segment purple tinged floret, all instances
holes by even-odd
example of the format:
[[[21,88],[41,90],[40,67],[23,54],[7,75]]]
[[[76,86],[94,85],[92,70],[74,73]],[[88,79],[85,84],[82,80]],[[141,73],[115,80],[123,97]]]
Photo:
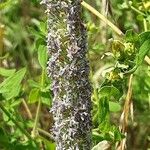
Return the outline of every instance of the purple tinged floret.
[[[91,150],[92,143],[91,140],[91,131],[92,127],[91,118],[91,87],[89,81],[89,64],[86,57],[87,49],[87,40],[86,29],[83,23],[81,15],[81,0],[43,0],[40,4],[44,4],[48,7],[46,11],[48,15],[48,29],[47,44],[48,52],[50,56],[48,63],[48,74],[52,80],[52,89],[54,97],[53,98],[53,105],[50,112],[53,114],[54,122],[53,128],[52,130],[55,137],[57,150]]]

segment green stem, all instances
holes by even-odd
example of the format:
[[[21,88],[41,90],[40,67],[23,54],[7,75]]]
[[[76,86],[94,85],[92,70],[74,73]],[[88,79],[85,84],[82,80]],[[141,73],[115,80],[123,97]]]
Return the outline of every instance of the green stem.
[[[45,69],[42,69],[41,82],[41,87],[44,88],[45,78]]]
[[[24,106],[26,111],[29,118],[30,119],[34,118],[33,117],[31,112],[25,100],[23,99],[22,98],[22,102]]]
[[[132,10],[143,16],[147,16],[145,14],[133,6],[129,6]]]
[[[40,133],[46,136],[52,141],[54,142],[54,138],[51,134],[44,130],[40,128],[37,128],[39,132]]]
[[[143,19],[144,31],[148,31],[147,23],[145,18]]]
[[[36,113],[36,115],[33,128],[32,133],[32,137],[35,138],[37,136],[38,132],[37,128],[38,126],[39,119],[41,107],[42,102],[41,104],[41,98],[39,98],[38,105]],[[41,91],[44,86],[45,78],[45,69],[42,69],[41,82]]]
[[[0,103],[0,107],[1,109],[8,117],[20,130],[25,136],[26,134],[26,136],[29,140],[33,140],[29,133],[25,130],[24,131],[24,127],[23,129],[19,124],[11,115],[8,111],[4,108],[2,103]]]
[[[145,14],[133,6],[132,7],[132,3],[131,3],[127,0],[126,1],[127,6],[137,13],[143,16],[147,16]]]
[[[32,133],[32,137],[35,138],[36,137],[38,133],[37,128],[39,120],[40,111],[41,105],[41,99],[39,97],[38,107],[37,108],[36,115],[33,128]]]

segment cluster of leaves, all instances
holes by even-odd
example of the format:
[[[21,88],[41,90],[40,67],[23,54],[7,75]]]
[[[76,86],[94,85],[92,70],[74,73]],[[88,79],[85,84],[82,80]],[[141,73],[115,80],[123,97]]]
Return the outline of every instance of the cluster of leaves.
[[[93,21],[92,23],[88,23],[89,42],[89,46],[90,50],[89,55],[91,66],[92,72],[90,76],[93,82],[94,92],[92,97],[93,101],[93,120],[94,126],[93,135],[93,139],[97,145],[94,148],[94,150],[99,148],[101,144],[100,140],[101,141],[107,140],[113,143],[120,140],[125,137],[123,136],[118,129],[118,124],[120,113],[123,107],[122,106],[123,101],[127,92],[127,82],[130,74],[134,73],[133,88],[133,92],[132,99],[134,103],[135,109],[135,119],[133,123],[137,125],[134,127],[129,126],[129,128],[134,134],[139,135],[139,138],[133,137],[139,141],[139,142],[132,145],[130,141],[130,133],[128,133],[128,144],[128,148],[136,149],[140,147],[142,149],[144,145],[141,141],[146,141],[148,137],[148,132],[147,134],[148,129],[142,130],[143,126],[149,127],[149,125],[146,121],[142,122],[142,120],[149,119],[148,115],[149,91],[149,72],[146,64],[142,63],[146,54],[148,55],[150,47],[149,44],[150,37],[150,32],[142,32],[149,29],[149,2],[145,1],[133,1],[129,3],[127,1],[123,2],[119,0],[115,1],[116,2],[111,2],[113,7],[118,9],[113,9],[113,15],[107,16],[110,18],[116,20],[117,18],[117,23],[123,31],[127,31],[124,37],[118,40],[108,40],[111,36],[109,29],[106,31],[105,36],[100,34],[105,30],[101,26],[97,20]],[[100,42],[103,38],[107,39],[107,43]],[[99,7],[98,2],[95,2],[95,6]],[[133,29],[139,33],[139,34],[133,32]],[[108,41],[111,41],[111,47],[110,45]],[[137,127],[139,128],[139,132],[137,131]],[[132,28],[132,31],[127,29]],[[99,60],[103,57],[102,61]],[[142,28],[144,23],[144,29]],[[116,116],[118,117],[116,122]],[[104,54],[102,57],[102,52]],[[145,149],[148,147],[146,145]],[[144,136],[145,133],[147,136]],[[113,124],[117,124],[114,126]]]
[[[115,60],[116,62],[113,67],[112,66],[106,74],[105,72],[105,80],[98,89],[99,90],[95,90],[93,97],[93,101],[95,106],[93,112],[94,116],[93,117],[93,122],[96,128],[93,131],[93,137],[97,142],[105,140],[113,142],[119,141],[124,137],[119,130],[118,126],[111,125],[110,120],[110,113],[108,112],[116,112],[121,110],[121,106],[119,103],[125,92],[123,88],[130,74],[134,73],[136,70],[142,63],[144,59],[150,48],[150,32],[144,32],[138,35],[131,30],[128,30],[125,35],[124,40],[123,42],[118,40],[113,40],[111,44],[112,53],[111,54]]]
[[[12,150],[25,149],[41,149],[52,150],[56,148],[49,136],[49,123],[52,123],[49,117],[44,120],[38,119],[40,114],[43,119],[46,108],[48,116],[50,115],[48,111],[51,106],[52,94],[50,90],[50,81],[47,77],[46,72],[46,64],[47,58],[45,37],[46,33],[46,18],[41,15],[44,10],[39,9],[39,0],[26,1],[12,0],[14,1],[9,0],[0,2],[0,12],[2,9],[2,20],[1,24],[5,25],[4,27],[0,25],[0,51],[0,63],[3,67],[0,68],[0,79],[3,83],[0,83],[0,114],[2,114],[0,118],[0,149]],[[146,65],[142,63],[150,48],[150,32],[143,32],[143,22],[146,31],[147,27],[146,24],[150,25],[150,13],[149,9],[150,5],[149,1],[142,2],[144,1],[135,0],[131,3],[123,2],[121,0],[117,0],[112,2],[114,14],[115,15],[107,17],[112,20],[116,19],[118,25],[122,31],[127,31],[124,37],[120,38],[117,40],[112,39],[110,43],[101,43],[102,39],[105,38],[107,42],[112,36],[110,29],[106,28],[106,37],[101,36],[102,29],[97,19],[86,11],[84,12],[88,21],[87,25],[89,37],[88,41],[89,45],[89,56],[91,68],[91,74],[90,78],[93,83],[93,93],[92,97],[93,107],[92,115],[93,121],[93,141],[94,145],[98,144],[94,149],[99,147],[98,143],[105,140],[109,141],[113,144],[125,137],[119,130],[117,123],[119,119],[123,101],[127,92],[127,81],[130,74],[134,73],[135,75],[133,85],[133,97],[135,108],[135,119],[134,124],[137,124],[138,130],[131,128],[133,131],[139,138],[136,143],[140,143],[147,139],[149,130],[149,125],[147,121],[149,118],[148,104],[150,96],[150,73]],[[99,9],[100,1],[94,0],[92,5]],[[25,106],[28,106],[31,112],[32,118],[28,113]],[[32,131],[34,127],[40,133],[38,134]],[[137,144],[135,149],[144,147]],[[137,33],[133,32],[133,30],[126,30],[132,27]],[[42,110],[37,112],[38,105]],[[42,133],[38,127],[43,127]],[[96,76],[96,79],[98,74],[98,81],[94,81]],[[104,53],[104,59],[100,59]],[[48,129],[42,125],[46,126],[48,122]],[[133,147],[129,146],[129,149],[134,149]],[[98,72],[102,73],[101,77]],[[43,130],[46,131],[43,135]],[[148,126],[147,127],[143,129],[144,126]]]
[[[1,126],[0,139],[0,148],[14,149],[40,149],[39,146],[41,141],[43,141],[46,145],[46,146],[50,147],[54,150],[54,145],[45,138],[40,136],[34,141],[31,136],[28,132],[33,130],[31,129],[34,128],[34,119],[32,118],[26,120],[19,111],[20,111],[19,107],[22,107],[23,102],[27,104],[25,105],[31,105],[35,104],[40,101],[42,105],[45,105],[48,109],[51,105],[51,103],[52,97],[51,99],[50,83],[48,77],[47,79],[46,70],[47,57],[46,46],[44,45],[40,45],[37,47],[38,59],[39,63],[42,69],[42,73],[37,81],[30,79],[28,79],[26,83],[25,78],[25,74],[27,77],[27,69],[25,68],[19,69],[21,70],[16,71],[16,69],[8,69],[0,68],[0,74],[3,78],[3,82],[0,85],[0,107],[3,111],[2,112],[2,119],[6,122],[3,122],[0,126]],[[10,129],[6,132],[3,131],[7,128],[7,125]],[[25,95],[30,91],[28,95],[30,96]],[[28,142],[27,138],[31,139]],[[38,31],[42,33],[41,29]],[[18,144],[18,139],[20,139],[20,141]],[[10,136],[11,134],[11,138],[10,140]],[[39,122],[36,123],[39,124]],[[37,44],[38,46],[38,41]],[[41,112],[36,112],[39,113]]]
[[[0,57],[0,63],[5,67],[0,67],[0,80],[2,81],[0,84],[0,143],[0,149],[13,150],[23,149],[25,150],[30,149],[37,150],[42,148],[45,149],[56,149],[52,138],[49,133],[50,123],[50,119],[47,125],[43,121],[45,116],[47,118],[48,117],[44,114],[43,110],[47,112],[49,117],[49,109],[51,105],[52,95],[50,88],[50,81],[47,75],[46,69],[48,56],[46,48],[46,23],[36,19],[37,18],[38,10],[34,10],[31,18],[26,19],[27,15],[22,18],[20,11],[24,5],[29,5],[31,10],[36,6],[40,7],[38,1],[24,3],[16,0],[14,1],[7,1],[0,4],[1,14],[2,12],[3,19],[0,26],[0,46],[1,50]],[[26,23],[30,23],[30,27],[25,27]],[[42,130],[42,124],[45,124],[45,126]],[[42,119],[39,119],[39,116],[42,116]]]

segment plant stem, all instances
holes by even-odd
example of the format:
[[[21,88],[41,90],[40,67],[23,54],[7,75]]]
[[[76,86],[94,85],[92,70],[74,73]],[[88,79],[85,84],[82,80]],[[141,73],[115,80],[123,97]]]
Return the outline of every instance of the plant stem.
[[[51,134],[44,130],[40,128],[37,128],[37,129],[39,132],[40,133],[46,136],[52,141],[54,142],[54,138]]]
[[[132,3],[130,4],[131,3],[127,0],[126,1],[127,6],[137,13],[143,16],[147,16],[145,14],[133,6],[132,7]]]
[[[131,104],[132,88],[133,74],[131,74],[129,78],[128,87],[127,95],[126,97],[124,106],[123,111],[120,118],[120,130],[123,134],[127,135],[128,119],[129,115],[129,111],[131,107],[130,108]],[[117,144],[116,149],[119,150],[123,150],[125,149],[126,139],[125,137],[124,139]],[[133,116],[132,117],[133,119]]]
[[[31,112],[25,100],[23,98],[22,100],[23,106],[24,106],[26,111],[29,118],[30,119],[34,118],[33,117]]]
[[[11,115],[8,111],[4,108],[2,103],[0,103],[0,107],[2,110],[8,117],[20,130],[25,136],[26,134],[26,136],[29,140],[33,140],[29,133],[25,130],[24,131],[24,127],[23,129],[19,124]]]
[[[37,136],[38,132],[37,128],[39,120],[40,113],[41,107],[41,98],[39,98],[38,105],[35,118],[34,124],[32,132],[32,137],[35,138]],[[41,82],[41,91],[44,86],[45,76],[45,69],[42,69]]]
[[[146,19],[145,18],[143,19],[144,31],[146,31],[148,30]]]
[[[128,6],[134,11],[143,16],[147,16],[145,14],[133,6],[129,6],[131,5]]]
[[[39,97],[38,107],[37,108],[36,115],[34,123],[34,126],[32,132],[32,137],[35,138],[36,137],[38,133],[37,132],[37,128],[39,120],[39,117],[41,105],[41,99]]]
[[[115,31],[118,35],[123,36],[124,35],[122,31],[115,25],[104,16],[100,13],[94,8],[88,4],[87,4],[84,0],[81,4],[87,9],[102,20],[103,21]],[[148,59],[149,61],[150,59],[147,55],[144,60],[149,64],[149,63]],[[146,30],[147,28],[147,27],[144,22],[144,26]],[[143,15],[145,16],[144,12]],[[131,7],[130,5],[129,7]],[[142,13],[141,11],[140,13]],[[132,8],[133,10],[133,7]]]
[[[100,13],[94,8],[88,4],[87,4],[84,0],[81,4],[87,9],[98,17],[108,25],[119,35],[123,35],[123,32],[115,25],[105,17],[105,16]]]

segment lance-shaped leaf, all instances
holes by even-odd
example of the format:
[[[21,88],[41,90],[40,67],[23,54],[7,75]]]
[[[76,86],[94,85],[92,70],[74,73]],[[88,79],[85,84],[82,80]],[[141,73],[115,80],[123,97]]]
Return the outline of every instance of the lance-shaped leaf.
[[[4,80],[0,85],[0,92],[4,98],[8,100],[13,98],[17,96],[18,96],[18,95],[20,91],[21,85],[20,86],[22,79],[23,81],[23,78],[26,72],[26,69],[24,68],[15,73],[11,76]]]

